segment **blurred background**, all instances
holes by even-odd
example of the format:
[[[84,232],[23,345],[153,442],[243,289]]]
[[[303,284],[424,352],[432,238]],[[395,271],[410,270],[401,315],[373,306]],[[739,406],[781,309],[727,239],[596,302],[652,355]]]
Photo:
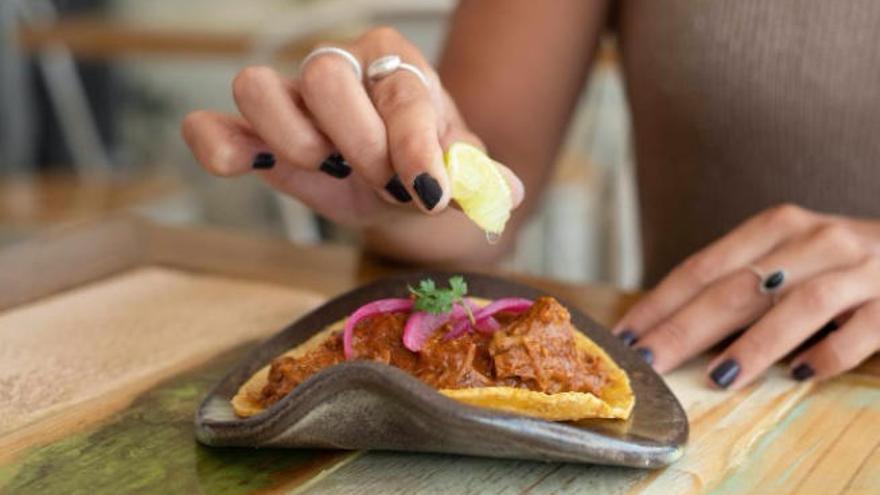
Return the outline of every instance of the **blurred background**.
[[[199,107],[234,111],[230,85],[235,74],[246,65],[266,62],[293,76],[298,62],[317,40],[347,39],[376,24],[393,25],[420,46],[429,58],[436,59],[444,37],[446,22],[454,0],[185,0],[0,0],[0,247],[32,237],[47,228],[127,212],[165,224],[214,226],[259,235],[283,236],[295,243],[356,242],[351,234],[323,223],[294,200],[275,195],[254,176],[223,181],[200,170],[179,136],[179,124],[186,113]],[[589,85],[584,92],[553,183],[540,210],[520,235],[516,250],[504,263],[507,268],[574,282],[604,282],[627,288],[638,287],[640,274],[637,207],[631,159],[628,116],[613,39],[604,39]]]

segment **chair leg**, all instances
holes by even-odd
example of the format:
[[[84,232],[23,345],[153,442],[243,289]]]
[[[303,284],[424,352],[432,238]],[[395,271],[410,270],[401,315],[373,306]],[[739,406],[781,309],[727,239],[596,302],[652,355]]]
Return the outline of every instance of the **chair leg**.
[[[33,116],[33,97],[30,91],[28,64],[18,45],[14,42],[0,43],[0,106],[3,110],[0,114],[0,163],[4,173],[15,175],[30,172],[35,162],[35,122]],[[13,41],[18,24],[17,6],[13,3],[0,2],[0,36]]]
[[[49,46],[37,54],[38,66],[44,78],[51,103],[55,108],[62,134],[70,150],[76,170],[79,175],[92,177],[109,175],[112,170],[111,162],[105,146],[101,139],[96,122],[75,66],[73,55],[68,48],[61,44]],[[57,12],[50,0],[26,0],[19,2],[20,14],[25,22],[53,22],[57,20]]]

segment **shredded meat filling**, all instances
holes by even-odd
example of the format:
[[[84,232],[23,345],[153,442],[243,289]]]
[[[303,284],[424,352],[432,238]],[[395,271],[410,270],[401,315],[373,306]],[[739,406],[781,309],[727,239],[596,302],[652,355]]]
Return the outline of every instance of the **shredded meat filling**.
[[[575,345],[569,312],[553,298],[543,297],[536,300],[528,311],[519,316],[497,315],[503,327],[491,335],[475,332],[450,340],[442,339],[449,328],[442,328],[431,337],[420,352],[414,353],[405,348],[402,342],[402,334],[406,319],[404,314],[383,314],[360,322],[355,329],[353,343],[357,359],[368,359],[399,367],[439,390],[495,386],[506,386],[550,393],[573,391],[599,393],[607,379],[607,374],[598,358],[589,355]],[[283,356],[272,361],[268,382],[262,392],[263,405],[268,406],[278,401],[311,375],[324,368],[344,361],[341,333],[336,333],[319,346],[296,359]]]
[[[488,349],[494,363],[495,378],[499,380],[512,380],[514,385],[550,393],[573,391],[599,392],[604,382],[600,361],[578,349],[575,344],[568,311],[552,298],[539,298],[524,318],[517,319],[503,330],[494,334]]]

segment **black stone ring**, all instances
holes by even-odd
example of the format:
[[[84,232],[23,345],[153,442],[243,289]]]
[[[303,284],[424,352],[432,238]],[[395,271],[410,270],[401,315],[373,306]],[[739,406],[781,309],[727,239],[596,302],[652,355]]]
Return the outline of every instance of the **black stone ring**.
[[[787,274],[783,269],[777,269],[767,274],[766,274],[759,268],[753,265],[751,265],[747,268],[759,278],[759,289],[761,293],[768,294],[772,294],[778,292],[783,286],[785,282]]]

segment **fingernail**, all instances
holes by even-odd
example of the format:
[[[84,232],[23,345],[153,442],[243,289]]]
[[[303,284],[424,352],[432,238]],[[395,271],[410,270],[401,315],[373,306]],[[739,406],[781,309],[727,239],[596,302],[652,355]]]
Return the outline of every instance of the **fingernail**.
[[[426,209],[431,210],[435,207],[442,197],[443,192],[437,180],[427,173],[421,173],[414,181],[413,186]]]
[[[634,350],[642,357],[644,361],[650,365],[652,365],[654,361],[654,354],[649,348],[645,347],[639,347]]]
[[[731,385],[741,371],[741,367],[737,361],[733,359],[728,359],[713,369],[710,374],[712,381],[721,388],[726,388]]]
[[[791,374],[794,379],[798,381],[804,381],[814,376],[815,372],[813,368],[807,363],[802,363],[796,367],[792,370]]]
[[[346,177],[350,174],[352,170],[342,155],[338,153],[333,153],[324,160],[319,169],[331,176],[341,179]]]
[[[838,330],[839,326],[836,321],[832,320],[831,320],[822,327],[819,331],[819,333],[823,333],[827,335],[827,334]]]
[[[628,329],[618,334],[618,338],[627,346],[631,346],[637,341],[637,337],[635,333],[631,330]]]
[[[412,197],[401,182],[398,175],[394,175],[387,183],[385,186],[385,190],[390,194],[398,201],[404,203],[411,201]]]
[[[265,152],[261,152],[256,155],[252,163],[252,169],[269,169],[273,168],[276,162],[275,156],[271,153]]]

